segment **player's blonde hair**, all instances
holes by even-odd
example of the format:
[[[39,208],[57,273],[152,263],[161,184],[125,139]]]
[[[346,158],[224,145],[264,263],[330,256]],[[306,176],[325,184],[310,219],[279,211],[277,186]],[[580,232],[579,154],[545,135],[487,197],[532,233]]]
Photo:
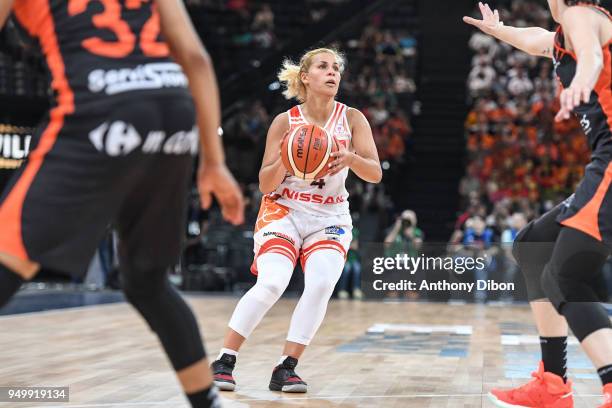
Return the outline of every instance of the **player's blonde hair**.
[[[283,93],[286,99],[296,98],[300,103],[305,103],[307,94],[305,86],[301,79],[301,73],[308,72],[314,56],[323,53],[330,53],[334,56],[340,67],[340,73],[344,72],[345,58],[339,51],[333,48],[317,48],[307,52],[300,58],[299,65],[287,58],[283,63],[282,68],[278,74],[278,80],[284,85],[285,89]]]

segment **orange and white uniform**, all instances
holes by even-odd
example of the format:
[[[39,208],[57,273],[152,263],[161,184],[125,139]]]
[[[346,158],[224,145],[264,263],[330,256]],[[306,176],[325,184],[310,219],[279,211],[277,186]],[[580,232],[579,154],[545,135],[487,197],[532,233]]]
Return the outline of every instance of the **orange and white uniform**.
[[[352,239],[352,221],[349,210],[348,193],[344,185],[350,169],[346,168],[334,175],[327,175],[321,179],[313,181],[306,181],[288,174],[275,191],[263,197],[255,228],[254,241],[255,259],[250,271],[257,275],[256,258],[265,253],[278,253],[286,256],[296,265],[299,256],[303,268],[308,257],[315,251],[321,249],[335,249],[345,257]],[[351,132],[347,117],[348,106],[336,101],[331,115],[323,128],[333,136],[346,148],[351,148]],[[301,108],[298,104],[288,111],[290,131],[300,125],[309,124],[302,112]]]

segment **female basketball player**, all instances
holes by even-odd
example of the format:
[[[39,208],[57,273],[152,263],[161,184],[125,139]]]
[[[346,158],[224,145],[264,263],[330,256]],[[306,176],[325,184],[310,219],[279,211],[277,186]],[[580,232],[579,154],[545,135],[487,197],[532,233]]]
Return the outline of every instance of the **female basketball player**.
[[[269,385],[270,390],[289,392],[306,392],[306,384],[294,371],[300,357],[320,326],[335,285],[341,275],[352,234],[352,225],[345,182],[349,169],[366,182],[380,183],[382,172],[370,127],[364,116],[357,110],[335,101],[344,65],[343,59],[336,51],[324,48],[309,51],[300,59],[299,67],[286,60],[278,78],[286,85],[285,97],[297,99],[301,104],[277,116],[269,129],[263,161],[259,175],[261,191],[265,194],[255,228],[255,258],[251,270],[257,277],[257,282],[239,302],[230,321],[223,348],[213,366],[215,382],[222,390],[234,390],[235,383],[232,373],[240,347],[270,308],[280,297],[288,285],[299,256],[304,272],[305,288],[292,316],[286,343]],[[279,147],[283,137],[291,128],[308,123],[322,126],[339,141],[341,148],[333,157],[329,174],[322,179],[312,182],[289,176],[282,162]]]
[[[220,119],[218,91],[213,66],[192,25],[182,2],[177,0],[133,1],[5,0],[0,3],[0,28],[11,11],[17,24],[39,41],[50,71],[56,99],[41,129],[33,137],[35,148],[0,197],[0,308],[18,290],[22,282],[35,276],[41,266],[79,276],[85,271],[108,224],[115,222],[120,238],[119,251],[123,290],[128,301],[135,307],[158,337],[193,408],[219,408],[220,404],[196,319],[188,305],[168,281],[167,271],[179,258],[194,154],[198,152],[198,134],[202,147],[198,184],[203,206],[210,207],[212,195],[218,199],[225,219],[237,225],[243,221],[243,200],[239,187],[227,168],[218,131]]]
[[[557,74],[564,89],[560,95],[561,107],[556,120],[567,119],[572,111],[579,118],[592,151],[591,163],[586,167],[585,176],[574,194],[562,204],[528,225],[520,232],[515,241],[513,252],[525,276],[531,304],[541,339],[543,361],[531,382],[519,388],[507,391],[493,390],[489,396],[499,406],[543,407],[564,408],[573,406],[571,382],[566,382],[566,351],[568,324],[597,369],[604,386],[605,403],[599,408],[612,408],[612,326],[605,310],[599,303],[599,288],[594,284],[610,251],[612,243],[612,130],[611,50],[612,46],[612,17],[609,12],[598,6],[599,1],[548,0],[552,16],[559,26],[555,33],[539,28],[517,28],[504,26],[499,20],[499,13],[480,3],[483,20],[464,17],[464,21],[499,39],[533,55],[553,58]]]

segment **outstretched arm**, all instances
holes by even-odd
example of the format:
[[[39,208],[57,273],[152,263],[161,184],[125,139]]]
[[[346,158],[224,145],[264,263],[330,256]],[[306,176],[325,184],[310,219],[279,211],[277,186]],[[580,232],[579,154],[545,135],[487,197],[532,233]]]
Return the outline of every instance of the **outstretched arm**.
[[[577,60],[577,67],[575,75],[569,87],[563,90],[560,96],[561,109],[557,115],[556,120],[568,119],[572,110],[583,102],[587,103],[603,68],[603,58],[602,45],[598,34],[599,26],[596,15],[587,7],[570,7],[563,14],[562,26],[575,52]]]
[[[483,19],[481,20],[466,16],[463,17],[463,21],[478,28],[482,31],[523,51],[531,55],[552,58],[554,47],[554,39],[555,33],[539,27],[518,28],[518,27],[505,26],[499,19],[499,14],[498,10],[492,11],[488,4],[479,3],[479,7],[482,14]]]

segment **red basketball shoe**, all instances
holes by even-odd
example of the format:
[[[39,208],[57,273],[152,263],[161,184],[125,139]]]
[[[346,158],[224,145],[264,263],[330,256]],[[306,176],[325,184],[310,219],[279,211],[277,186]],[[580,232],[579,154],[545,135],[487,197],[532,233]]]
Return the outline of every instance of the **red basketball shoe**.
[[[599,407],[600,408],[612,408],[612,383],[610,383],[605,385],[603,390],[604,396],[604,404]]]
[[[513,407],[534,408],[574,408],[572,385],[571,381],[564,383],[563,379],[559,376],[549,372],[545,372],[543,362],[540,362],[538,372],[532,372],[533,380],[526,384],[510,390],[493,390],[489,393],[489,397],[494,404],[499,407],[509,408]],[[612,405],[604,405],[604,408],[612,408]]]

